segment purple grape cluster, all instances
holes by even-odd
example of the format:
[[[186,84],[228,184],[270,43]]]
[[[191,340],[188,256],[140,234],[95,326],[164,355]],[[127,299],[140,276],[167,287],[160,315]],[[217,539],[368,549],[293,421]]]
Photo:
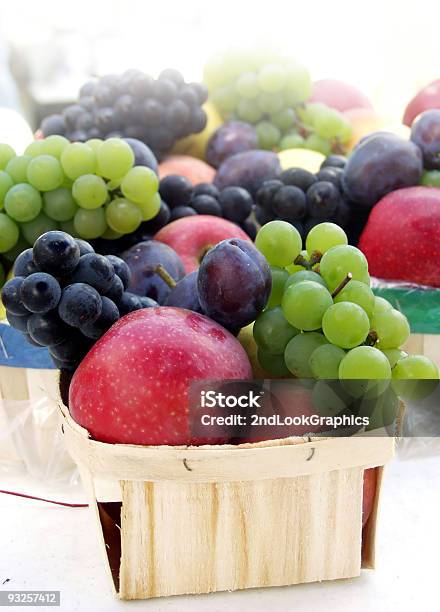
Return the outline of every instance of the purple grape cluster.
[[[138,139],[150,147],[159,160],[170,151],[176,141],[190,134],[202,131],[206,125],[207,117],[202,107],[208,96],[208,91],[202,83],[186,83],[178,70],[170,69],[163,70],[157,79],[138,70],[131,69],[120,75],[110,74],[84,84],[80,90],[78,102],[65,108],[62,113],[49,116],[42,121],[41,128],[44,136],[55,134],[65,135],[70,141],[86,141],[93,138],[124,137]]]
[[[33,247],[21,252],[14,265],[14,277],[5,284],[2,290],[2,299],[7,311],[7,319],[11,326],[22,332],[30,343],[37,346],[46,346],[56,366],[61,369],[74,370],[93,344],[122,316],[134,310],[157,305],[151,298],[144,298],[127,291],[131,278],[130,269],[123,260],[112,255],[106,256],[97,254],[89,243],[59,231],[50,231],[39,237]]]
[[[366,221],[365,215],[355,213],[342,189],[341,180],[346,162],[346,158],[339,155],[331,155],[324,160],[319,171],[315,174],[301,168],[290,168],[281,173],[278,178],[265,181],[259,189],[256,196],[255,217],[261,226],[275,219],[287,221],[295,226],[304,239],[314,226],[325,221],[331,221],[342,227],[353,240],[357,243],[358,227],[362,228]]]

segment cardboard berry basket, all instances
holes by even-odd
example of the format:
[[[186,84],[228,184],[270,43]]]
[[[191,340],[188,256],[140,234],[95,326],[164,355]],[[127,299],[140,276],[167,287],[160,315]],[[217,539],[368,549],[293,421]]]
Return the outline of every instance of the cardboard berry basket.
[[[140,599],[164,596],[286,585],[359,576],[362,568],[374,568],[376,523],[383,467],[394,455],[394,437],[290,438],[250,444],[194,447],[151,447],[102,443],[90,439],[87,431],[73,421],[67,408],[60,402],[67,448],[76,462],[89,496],[90,505],[115,594],[122,599]],[[362,531],[362,502],[364,469],[379,466],[374,506],[368,522]]]

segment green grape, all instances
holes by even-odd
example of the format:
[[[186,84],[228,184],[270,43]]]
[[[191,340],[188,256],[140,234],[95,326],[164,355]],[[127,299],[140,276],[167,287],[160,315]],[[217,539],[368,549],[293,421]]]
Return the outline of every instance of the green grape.
[[[45,138],[42,142],[43,144],[42,149],[42,153],[53,156],[58,159],[60,159],[62,152],[67,145],[69,145],[69,140],[63,136],[59,135],[52,135]]]
[[[350,302],[359,305],[366,313],[370,317],[372,316],[374,304],[374,295],[369,286],[359,281],[351,280],[334,298],[335,303],[344,302]]]
[[[238,100],[237,94],[234,87],[231,85],[224,85],[219,88],[212,91],[211,98],[212,102],[218,109],[221,113],[226,114],[230,113],[236,108]]]
[[[373,313],[373,317],[374,317],[378,314],[392,309],[392,305],[384,298],[377,296],[375,296],[374,301]]]
[[[70,190],[62,187],[43,194],[43,212],[51,218],[57,221],[67,221],[73,218],[78,208],[78,207],[73,198]]]
[[[18,240],[14,246],[6,252],[2,253],[2,256],[5,260],[13,265],[18,256],[25,250],[31,246],[20,233]]]
[[[51,191],[61,186],[64,180],[64,174],[60,163],[57,158],[50,155],[39,155],[39,156],[32,158],[27,167],[27,178],[29,183],[34,187],[40,191]]]
[[[426,186],[430,186],[440,188],[440,170],[425,170],[422,175],[421,179],[420,184]]]
[[[302,271],[306,269],[304,266],[297,264],[293,263],[285,267],[286,271],[290,273],[292,275],[299,271]],[[303,249],[300,253],[301,257],[305,259],[307,261],[309,261],[309,257],[307,251]]]
[[[305,104],[296,108],[296,112],[301,121],[306,125],[312,127],[314,123],[315,119],[320,113],[324,112],[328,107],[322,103],[318,102],[311,103]]]
[[[358,280],[362,282],[369,280],[368,273],[368,263],[363,253],[358,249],[350,245],[339,245],[331,248],[324,254],[320,262],[320,274],[324,279],[331,292],[347,277],[347,273],[351,273],[354,280]]]
[[[326,288],[321,284],[311,281],[303,281],[297,284],[290,285],[285,292],[282,299],[281,305],[284,315],[289,323],[295,327],[304,331],[313,331],[321,328],[324,314],[333,303],[332,297]]]
[[[65,177],[61,187],[64,188],[71,190],[73,186],[74,181],[66,176]]]
[[[290,108],[284,108],[284,109],[275,114],[271,115],[270,119],[271,123],[277,127],[281,132],[285,132],[293,126],[295,122],[295,112]]]
[[[412,355],[404,358],[398,361],[392,372],[393,380],[393,387],[397,394],[405,399],[412,400],[419,400],[429,396],[434,392],[438,385],[439,375],[439,371],[436,365],[427,357],[423,355]]]
[[[339,366],[346,353],[343,349],[331,344],[323,344],[314,350],[310,357],[310,367],[314,377],[317,379],[326,379],[330,380],[339,378]]]
[[[319,152],[326,156],[331,155],[331,143],[325,140],[316,134],[313,133],[306,137],[304,144],[304,148]]]
[[[404,351],[399,349],[383,349],[382,351],[387,358],[390,363],[391,368],[395,368],[394,367],[398,361],[409,355]]]
[[[313,271],[303,269],[289,276],[286,281],[284,286],[284,290],[291,286],[299,283],[303,281],[312,281],[320,284],[327,289],[326,285],[324,281],[320,275]]]
[[[257,358],[261,368],[271,375],[279,377],[286,377],[290,376],[290,372],[287,367],[285,363],[283,355],[274,355],[266,353],[259,348],[257,351]]]
[[[108,192],[106,183],[102,178],[93,174],[84,174],[73,182],[72,193],[73,197],[80,207],[89,210],[98,208],[104,205],[108,197]]]
[[[337,380],[332,380],[318,380],[315,385],[312,394],[312,400],[315,408],[321,416],[336,416],[345,410],[353,402],[353,398],[346,392],[341,383]],[[326,344],[324,347],[331,346]],[[314,354],[317,350],[319,349],[315,349]]]
[[[338,111],[332,108],[327,107],[322,112],[317,114],[314,118],[313,126],[317,135],[325,140],[333,140],[338,139],[342,142],[346,142],[351,136],[351,126],[348,120]]]
[[[309,232],[306,239],[306,247],[307,251],[310,256],[316,251],[322,255],[331,248],[336,246],[348,244],[348,239],[344,230],[334,223],[328,222],[324,222],[313,227]]]
[[[161,205],[161,199],[159,193],[155,192],[152,196],[150,196],[148,200],[141,204],[137,203],[136,204],[141,211],[142,221],[147,221],[153,219],[158,213],[160,209]]]
[[[70,144],[63,149],[61,156],[61,164],[64,171],[68,178],[74,181],[79,177],[85,174],[94,174],[96,169],[97,162],[95,152],[84,143],[76,142]]]
[[[3,213],[0,213],[0,253],[4,253],[12,249],[17,242],[19,238],[19,229],[17,224],[7,215]],[[0,149],[0,155],[1,153],[1,147]]]
[[[27,173],[27,169],[30,162],[33,159],[29,156],[23,155],[25,156],[17,156],[11,159],[6,166],[5,170],[10,176],[15,184],[24,183],[28,183]]]
[[[61,230],[69,234],[74,237],[79,238],[81,238],[79,234],[76,230],[74,225],[74,221],[75,220],[71,219],[67,221],[65,221],[60,223],[60,226]]]
[[[266,258],[269,264],[279,267],[284,267],[290,265],[296,258],[299,254],[302,248],[302,241],[301,236],[294,226],[284,221],[276,220],[266,224],[259,230],[255,240],[255,245]]]
[[[407,318],[402,313],[393,308],[373,316],[371,324],[373,329],[377,334],[378,338],[377,347],[381,349],[397,348],[404,344],[410,335],[410,327]]]
[[[241,74],[237,79],[235,83],[235,89],[238,95],[243,98],[251,99],[256,97],[259,91],[257,77],[256,73],[250,72]]]
[[[116,232],[109,227],[107,227],[106,231],[102,234],[101,238],[108,240],[115,240],[121,238],[124,234],[117,232]]]
[[[247,99],[241,99],[238,104],[237,111],[238,117],[242,120],[253,124],[258,122],[262,118],[262,113],[258,107],[255,102]]]
[[[103,142],[103,140],[98,138],[94,138],[87,141],[86,140],[86,145],[94,151],[95,153],[95,155]]]
[[[109,138],[103,142],[96,152],[98,170],[98,174],[110,180],[120,178],[126,175],[133,165],[134,161],[134,154],[130,146],[124,140],[117,138]]]
[[[254,323],[253,334],[255,341],[259,348],[266,353],[276,355],[283,355],[286,347],[291,338],[298,334],[299,330],[289,324],[286,319],[281,308],[278,305],[277,307],[266,310],[259,315]]]
[[[258,107],[262,113],[275,114],[283,109],[283,101],[282,97],[278,94],[271,93],[263,92],[258,95],[257,102]]]
[[[46,232],[58,229],[58,223],[54,220],[50,218],[42,211],[37,217],[30,221],[21,224],[21,231],[24,237],[29,244],[33,245],[40,236]]]
[[[345,302],[333,304],[325,313],[322,320],[322,326],[324,334],[329,342],[345,349],[351,349],[363,343],[366,339],[370,330],[370,324],[368,316],[364,310],[355,303]]]
[[[14,184],[12,179],[9,174],[4,171],[0,171],[0,211],[3,207],[4,201],[6,195],[9,190]]]
[[[272,93],[278,92],[283,89],[286,83],[286,78],[287,76],[286,71],[282,65],[276,64],[268,64],[261,68],[258,74],[258,86],[262,91]]]
[[[225,70],[226,58],[224,53],[217,53],[210,57],[204,68],[203,79],[209,90],[213,90],[227,82],[230,77],[230,72]]]
[[[29,144],[25,150],[24,155],[27,156],[34,157],[45,154],[46,152],[45,147],[44,140],[35,140]]]
[[[290,95],[289,102],[295,106],[306,101],[310,96],[312,92],[312,84],[309,71],[303,66],[290,58],[284,61],[284,66],[286,73],[286,87]]]
[[[290,133],[283,137],[280,142],[279,145],[280,150],[286,150],[296,148],[301,148],[304,146],[305,142],[304,138],[300,134],[296,133]]]
[[[296,335],[289,341],[284,354],[286,365],[290,372],[298,378],[313,378],[313,374],[310,365],[310,358],[315,349],[322,345],[327,344],[327,341],[322,333],[314,332],[307,332]]]
[[[2,143],[0,143],[0,170],[4,170],[11,159],[13,159],[16,155],[15,151],[14,150],[10,145]]]
[[[392,387],[390,385],[385,391],[377,397],[370,399],[363,398],[358,405],[357,414],[361,416],[369,418],[369,423],[364,430],[371,431],[392,425],[395,421],[399,412],[399,401]]]
[[[116,198],[107,206],[106,213],[107,223],[114,231],[126,234],[135,231],[139,226],[142,220],[141,210],[137,205],[123,198]]]
[[[274,148],[277,144],[281,137],[281,133],[279,129],[268,121],[260,121],[256,126],[256,130],[259,142],[260,148],[265,149],[270,149]]]
[[[281,304],[282,296],[284,292],[284,287],[287,279],[289,275],[286,270],[275,266],[271,266],[271,270],[272,286],[270,296],[265,308],[272,308]]]
[[[391,368],[388,360],[382,352],[374,347],[366,346],[359,346],[349,351],[342,360],[339,367],[339,378],[344,381],[344,388],[354,397],[361,397],[370,398],[378,396],[385,391],[389,386],[391,375]]]
[[[73,223],[75,230],[81,238],[88,240],[98,238],[106,231],[107,227],[106,214],[103,206],[92,210],[89,210],[81,208],[78,209],[73,219]]]
[[[36,217],[40,212],[42,207],[42,200],[39,191],[27,183],[22,183],[13,186],[8,192],[5,198],[4,205],[6,211],[9,216],[16,221],[21,222],[25,222],[30,221]]]
[[[148,202],[153,195],[157,193],[159,184],[158,178],[155,172],[149,168],[141,166],[137,166],[132,168],[123,178],[121,184],[121,191],[126,198],[138,204],[143,204]]]

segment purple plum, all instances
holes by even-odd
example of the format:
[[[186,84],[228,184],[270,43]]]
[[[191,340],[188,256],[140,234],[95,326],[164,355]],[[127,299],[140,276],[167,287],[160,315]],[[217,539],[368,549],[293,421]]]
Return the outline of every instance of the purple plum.
[[[224,124],[215,131],[208,142],[206,150],[206,160],[213,167],[218,168],[229,157],[235,154],[247,151],[258,149],[258,137],[254,126],[240,121],[231,121]]]
[[[421,149],[425,168],[429,169],[440,170],[440,109],[433,109],[425,112],[420,115],[413,124],[411,130],[411,141]]]
[[[259,150],[254,150],[235,154],[225,160],[219,168],[215,177],[214,182],[215,186],[221,190],[229,186],[239,186],[244,188],[254,196],[263,182],[277,177],[281,172],[281,168],[278,156],[274,152]]]
[[[177,282],[176,286],[172,289],[167,298],[164,305],[183,308],[204,314],[200,304],[197,291],[197,287],[198,271],[196,270],[188,274],[183,278]]]

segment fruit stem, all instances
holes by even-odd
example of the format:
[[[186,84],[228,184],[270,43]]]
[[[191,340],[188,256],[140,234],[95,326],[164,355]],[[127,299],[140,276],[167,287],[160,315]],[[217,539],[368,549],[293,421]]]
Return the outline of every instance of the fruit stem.
[[[160,264],[156,266],[155,271],[165,282],[172,290],[176,285],[176,282],[163,266]]]
[[[299,254],[295,259],[293,263],[296,265],[298,265],[302,266],[308,270],[310,270],[312,266],[311,265],[309,261],[303,255]]]
[[[310,263],[311,267],[312,267],[321,261],[322,257],[322,253],[318,251],[313,251],[310,258]]]
[[[375,330],[370,330],[370,331],[364,343],[364,345],[369,346],[373,346],[377,343],[378,339],[378,336]]]
[[[334,290],[331,294],[332,298],[336,297],[344,288],[350,281],[351,280],[353,276],[351,272],[349,272],[345,278],[343,280]]]

